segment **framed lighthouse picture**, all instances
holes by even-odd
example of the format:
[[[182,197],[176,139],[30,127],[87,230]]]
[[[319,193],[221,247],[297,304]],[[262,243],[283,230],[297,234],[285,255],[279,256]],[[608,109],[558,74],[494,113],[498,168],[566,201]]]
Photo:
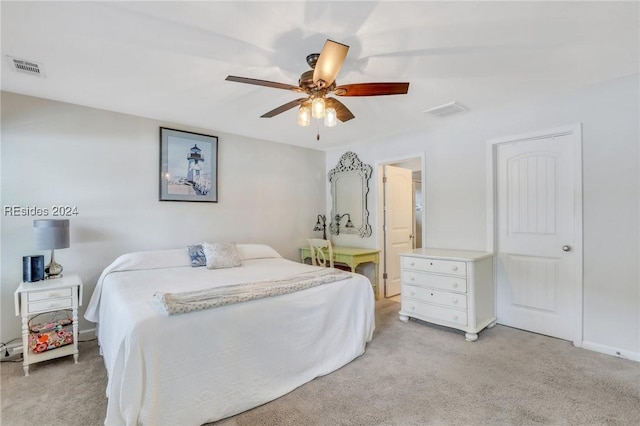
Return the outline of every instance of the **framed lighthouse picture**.
[[[217,202],[217,165],[218,137],[160,127],[160,201]]]

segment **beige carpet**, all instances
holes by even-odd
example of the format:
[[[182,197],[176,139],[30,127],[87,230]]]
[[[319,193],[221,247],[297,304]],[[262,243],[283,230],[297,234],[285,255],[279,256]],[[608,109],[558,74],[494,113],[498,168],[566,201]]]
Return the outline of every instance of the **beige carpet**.
[[[501,326],[482,332],[478,341],[471,343],[465,341],[461,332],[414,321],[403,323],[397,319],[398,302],[380,301],[377,305],[377,330],[363,356],[332,374],[317,379],[274,401],[244,413],[218,422],[215,426],[248,425],[517,425],[542,424],[599,425],[637,425],[640,418],[640,363],[575,348],[567,342]],[[100,425],[104,420],[106,375],[95,341],[80,344],[80,363],[74,366],[71,356],[32,366],[30,378],[23,377],[21,363],[2,363],[1,380],[2,426],[37,425]]]

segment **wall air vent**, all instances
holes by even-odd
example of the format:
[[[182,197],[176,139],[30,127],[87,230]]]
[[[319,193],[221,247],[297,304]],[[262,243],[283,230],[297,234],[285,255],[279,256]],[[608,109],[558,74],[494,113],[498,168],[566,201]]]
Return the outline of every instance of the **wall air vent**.
[[[427,113],[434,115],[438,117],[442,117],[458,113],[467,111],[467,108],[454,101],[445,104],[428,109],[422,112]]]
[[[43,64],[32,61],[17,58],[6,55],[6,56],[13,70],[19,72],[35,76],[41,77],[45,77],[44,73]]]

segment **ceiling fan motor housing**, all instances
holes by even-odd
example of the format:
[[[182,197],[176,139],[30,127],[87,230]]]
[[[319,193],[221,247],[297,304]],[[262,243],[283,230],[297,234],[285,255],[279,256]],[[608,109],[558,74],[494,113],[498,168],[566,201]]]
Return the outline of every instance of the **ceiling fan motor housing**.
[[[317,96],[321,94],[317,92],[322,91],[322,95],[331,92],[335,89],[336,85],[335,81],[330,85],[326,87],[322,87],[314,82],[313,79],[314,72],[312,69],[301,74],[299,81],[299,86],[307,93],[312,96]]]

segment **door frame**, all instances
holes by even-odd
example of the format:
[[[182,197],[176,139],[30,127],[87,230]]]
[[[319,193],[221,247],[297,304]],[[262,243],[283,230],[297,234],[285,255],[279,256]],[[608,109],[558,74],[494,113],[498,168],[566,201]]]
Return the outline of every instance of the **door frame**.
[[[385,241],[386,233],[384,227],[384,196],[383,198],[384,188],[383,179],[384,165],[391,165],[410,160],[419,157],[421,169],[421,176],[422,202],[423,208],[421,213],[422,217],[422,246],[426,246],[427,225],[426,220],[426,203],[427,199],[426,192],[426,152],[420,152],[413,154],[407,154],[402,156],[384,159],[375,162],[375,169],[377,189],[375,192],[376,200],[376,219],[377,245],[380,249],[380,271],[386,271],[386,258]],[[384,283],[383,272],[381,272],[379,278],[378,289],[380,297],[384,298]]]
[[[575,326],[572,340],[575,347],[582,347],[583,343],[583,261],[583,211],[582,162],[582,134],[581,123],[523,134],[512,135],[488,140],[486,147],[487,184],[487,251],[494,252],[497,246],[497,172],[496,168],[497,150],[498,145],[508,143],[514,143],[557,136],[570,135],[573,146],[574,178],[574,230],[575,238],[572,249],[577,259],[575,274],[576,282],[573,289],[574,295],[574,322]],[[494,273],[494,294],[497,294],[497,277]],[[494,256],[494,263],[497,262],[497,256]],[[493,271],[497,271],[496,264]]]

